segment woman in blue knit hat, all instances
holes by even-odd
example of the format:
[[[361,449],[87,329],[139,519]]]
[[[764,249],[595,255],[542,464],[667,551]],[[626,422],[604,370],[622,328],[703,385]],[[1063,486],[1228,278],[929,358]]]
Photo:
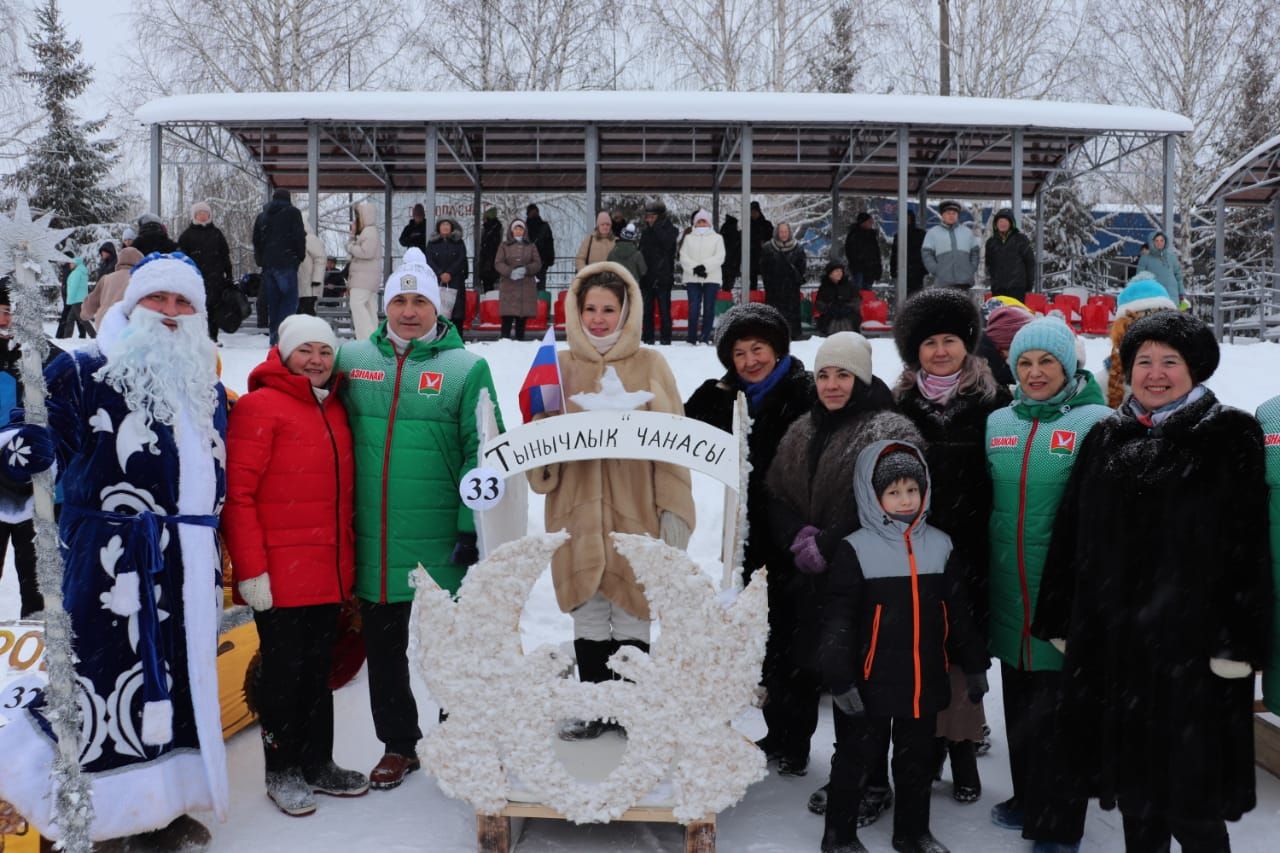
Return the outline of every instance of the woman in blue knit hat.
[[[990,605],[989,652],[1000,660],[1013,796],[992,808],[992,821],[1035,842],[1035,853],[1077,850],[1082,836],[1087,800],[1061,794],[1053,749],[1053,712],[1061,682],[1062,655],[1048,643],[1031,638],[1030,631],[1042,571],[1058,508],[1080,444],[1096,423],[1110,414],[1094,376],[1078,367],[1074,333],[1059,317],[1044,317],[1021,327],[1010,344],[1008,359],[1017,381],[1014,403],[989,415],[984,443],[993,487],[993,502],[989,525],[989,599]]]

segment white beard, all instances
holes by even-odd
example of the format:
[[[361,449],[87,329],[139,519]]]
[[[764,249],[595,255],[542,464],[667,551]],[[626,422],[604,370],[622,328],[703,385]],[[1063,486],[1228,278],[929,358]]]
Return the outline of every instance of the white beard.
[[[177,329],[166,327],[163,314],[136,305],[124,329],[107,358],[107,363],[93,376],[122,394],[130,410],[144,411],[155,421],[174,427],[180,410],[186,409],[194,423],[202,430],[213,431],[212,418],[217,405],[217,350],[207,334],[207,319],[199,314],[176,317]]]

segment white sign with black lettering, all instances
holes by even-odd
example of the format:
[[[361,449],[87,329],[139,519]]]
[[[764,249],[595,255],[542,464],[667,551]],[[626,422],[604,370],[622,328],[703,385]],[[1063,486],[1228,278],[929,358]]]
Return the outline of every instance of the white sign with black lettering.
[[[494,507],[501,501],[505,493],[505,474],[490,467],[482,466],[473,469],[466,473],[459,484],[459,493],[463,504],[474,511],[486,511]]]
[[[506,476],[534,469],[550,463],[596,459],[640,459],[676,464],[708,475],[737,492],[740,486],[739,443],[735,436],[698,420],[666,413],[639,411],[591,411],[554,416],[533,422],[493,437],[484,444],[481,454],[483,464]]]
[[[47,682],[44,652],[43,623],[31,621],[0,622],[0,727],[12,716],[40,696]]]

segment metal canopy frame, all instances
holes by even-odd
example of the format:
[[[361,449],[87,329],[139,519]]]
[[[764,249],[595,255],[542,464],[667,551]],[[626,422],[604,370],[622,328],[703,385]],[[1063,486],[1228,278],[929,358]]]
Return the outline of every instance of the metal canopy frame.
[[[906,200],[915,196],[924,209],[930,197],[1012,200],[1020,217],[1023,198],[1032,197],[1042,207],[1041,190],[1055,174],[1072,176],[1100,169],[1160,142],[1163,146],[1165,222],[1172,222],[1173,141],[1179,132],[1109,127],[1060,129],[1016,125],[810,121],[621,120],[581,121],[481,120],[405,121],[389,116],[385,119],[169,119],[151,124],[151,202],[158,214],[161,200],[161,165],[172,163],[165,151],[193,150],[221,159],[262,180],[266,187],[308,192],[314,217],[319,192],[385,193],[423,192],[432,218],[437,194],[474,192],[478,234],[481,191],[511,193],[584,192],[591,202],[589,231],[602,193],[707,193],[719,222],[721,192],[739,192],[744,226],[752,194],[830,194],[835,235],[841,193],[899,198],[899,234],[906,230]],[[899,257],[898,296],[906,298],[906,257]],[[743,241],[743,280],[749,275],[749,241]],[[1037,216],[1036,247],[1043,247],[1041,220]]]

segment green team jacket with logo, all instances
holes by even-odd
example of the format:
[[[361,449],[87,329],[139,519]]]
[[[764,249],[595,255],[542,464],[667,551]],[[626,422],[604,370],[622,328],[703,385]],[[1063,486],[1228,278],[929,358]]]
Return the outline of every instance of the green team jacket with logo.
[[[1266,480],[1270,491],[1269,503],[1270,535],[1273,579],[1274,615],[1270,664],[1264,673],[1263,682],[1264,703],[1272,713],[1280,714],[1280,397],[1275,397],[1263,404],[1256,414],[1265,435]]]
[[[1020,399],[990,415],[987,422],[985,442],[993,490],[993,507],[989,523],[989,548],[990,653],[1012,667],[1030,671],[1061,670],[1064,658],[1048,643],[1029,636],[1043,569],[1057,512],[1069,476],[1086,435],[1095,424],[1113,412],[1105,406],[1102,391],[1090,373],[1080,370],[1076,375],[1076,390],[1066,402],[1053,405]]]
[[[457,487],[463,475],[476,465],[479,437],[475,416],[480,390],[486,388],[496,407],[497,399],[487,361],[467,351],[453,324],[440,319],[437,338],[429,343],[413,342],[406,353],[398,357],[383,325],[367,340],[345,344],[338,352],[336,369],[345,375],[341,388],[353,436],[355,463],[356,596],[371,602],[406,602],[414,596],[407,577],[420,561],[439,586],[455,594],[467,569],[449,561],[459,533],[476,531],[472,511],[462,504]]]

